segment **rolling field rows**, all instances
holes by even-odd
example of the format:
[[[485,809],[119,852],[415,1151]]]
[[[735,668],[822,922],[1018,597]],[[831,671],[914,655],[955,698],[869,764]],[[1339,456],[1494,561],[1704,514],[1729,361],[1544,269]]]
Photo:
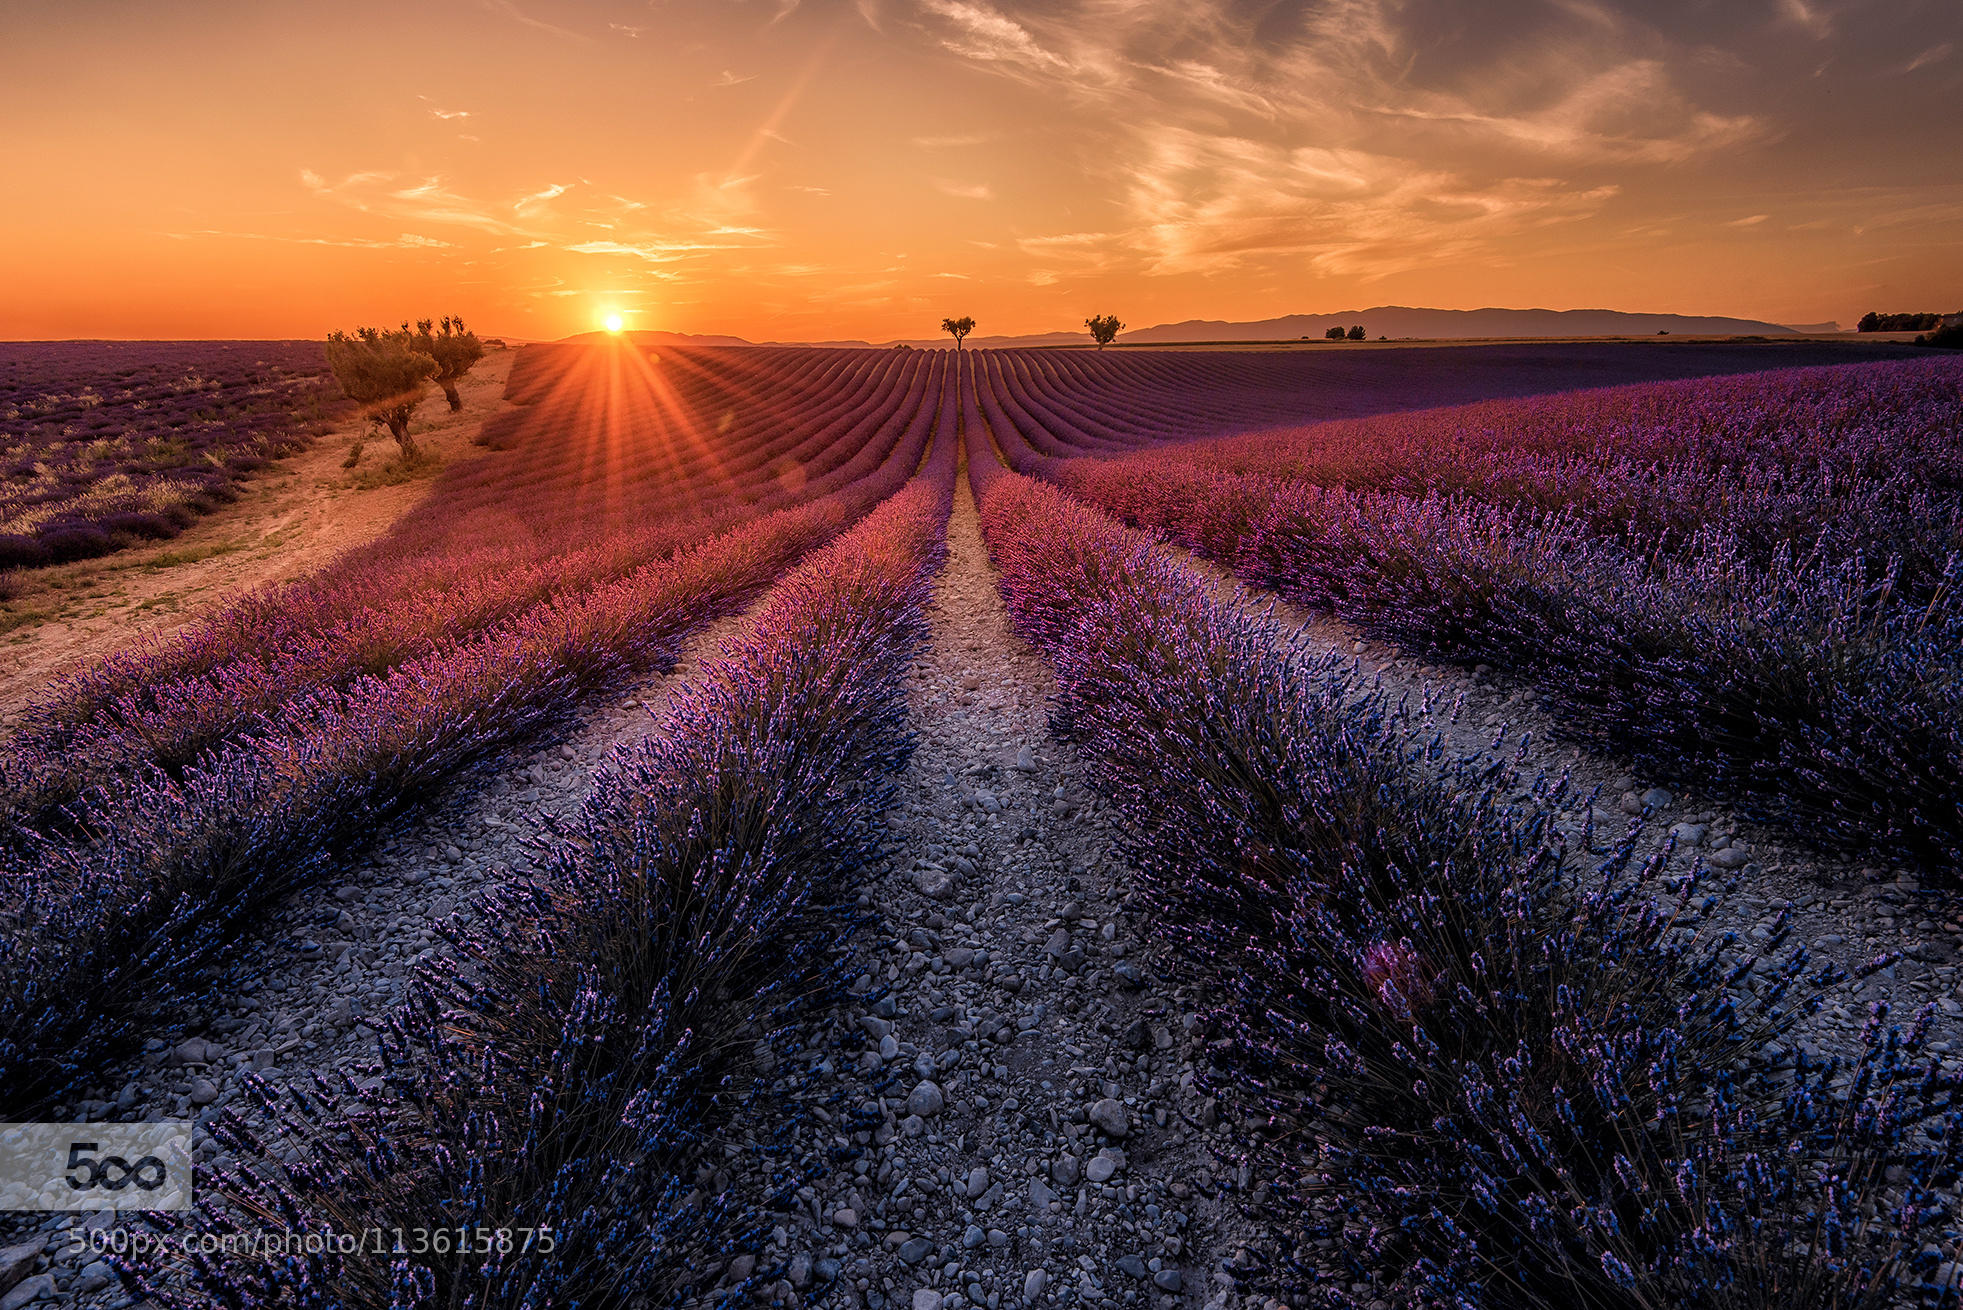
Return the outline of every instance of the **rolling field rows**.
[[[1963,864],[1963,368],[1948,358],[1807,368],[1791,348],[1501,347],[1334,358],[1284,353],[557,348],[520,354],[484,458],[448,471],[391,533],[332,565],[51,685],[0,752],[0,1117],[195,1117],[205,1228],[551,1227],[553,1252],[52,1263],[76,1303],[115,1305],[118,1284],[167,1306],[504,1306],[647,1304],[1051,1305],[1868,1306],[1957,1303],[1957,883]]]

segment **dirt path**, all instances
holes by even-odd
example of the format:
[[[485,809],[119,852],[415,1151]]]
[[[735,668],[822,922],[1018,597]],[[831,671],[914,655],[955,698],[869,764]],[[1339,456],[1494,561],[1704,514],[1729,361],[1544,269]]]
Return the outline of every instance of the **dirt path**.
[[[876,919],[860,938],[858,994],[879,999],[835,1017],[832,1033],[813,1032],[814,1104],[834,1099],[867,1114],[859,1158],[799,1192],[760,1268],[782,1272],[766,1300],[899,1310],[1057,1305],[1201,1305],[1236,1220],[1210,1152],[1211,1110],[1191,1092],[1195,1036],[1180,995],[1165,982],[1127,898],[1128,877],[1074,751],[1046,731],[1052,676],[1045,661],[1011,632],[964,478],[950,527],[950,556],[930,609],[932,644],[915,666],[907,691],[917,751],[901,779],[887,870],[873,877],[865,901]],[[836,1145],[833,1106],[806,1147],[810,1161]],[[860,1055],[841,1057],[840,1027],[859,1035]]]
[[[85,561],[17,572],[18,597],[0,609],[0,729],[53,678],[76,665],[112,652],[145,635],[163,635],[254,588],[313,572],[341,552],[380,536],[428,490],[431,473],[410,481],[362,489],[342,466],[352,440],[364,439],[364,457],[356,472],[374,473],[395,449],[384,431],[378,438],[360,418],[350,418],[310,447],[240,485],[241,499],[206,516],[170,541]],[[470,443],[482,421],[508,407],[501,394],[515,351],[493,351],[462,383],[463,411],[451,414],[436,391],[424,402],[412,430],[419,443],[445,464],[488,454]]]

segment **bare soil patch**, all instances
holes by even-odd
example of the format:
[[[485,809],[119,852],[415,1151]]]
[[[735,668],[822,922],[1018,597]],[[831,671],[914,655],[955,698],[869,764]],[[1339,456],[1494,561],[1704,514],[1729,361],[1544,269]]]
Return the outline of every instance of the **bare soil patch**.
[[[514,352],[497,350],[486,357],[462,384],[464,410],[452,414],[435,391],[422,406],[411,432],[432,459],[408,477],[383,472],[396,451],[393,441],[357,416],[240,486],[241,499],[207,516],[172,540],[95,559],[16,572],[11,578],[16,595],[0,607],[0,729],[56,676],[147,636],[167,634],[248,591],[311,573],[345,551],[380,536],[426,493],[436,472],[445,465],[490,454],[471,443],[483,421],[510,407],[501,397]],[[364,442],[363,458],[353,471],[342,467],[355,440]]]

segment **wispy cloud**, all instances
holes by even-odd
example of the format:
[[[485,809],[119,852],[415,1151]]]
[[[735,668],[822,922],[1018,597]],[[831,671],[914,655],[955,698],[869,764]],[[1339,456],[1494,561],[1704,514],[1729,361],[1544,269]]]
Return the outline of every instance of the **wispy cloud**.
[[[562,38],[583,42],[591,39],[584,34],[534,17],[519,7],[515,0],[478,0],[485,9],[532,29],[546,32]]]
[[[1723,225],[1733,228],[1747,228],[1757,226],[1767,221],[1771,215],[1764,213],[1759,213],[1728,221]]]
[[[1824,39],[1833,35],[1834,26],[1832,17],[1820,0],[1779,0],[1779,11],[1786,20],[1801,28],[1817,39]]]
[[[1918,53],[1903,65],[1902,73],[1911,73],[1947,60],[1954,53],[1955,47],[1954,42],[1943,42]]]
[[[1598,70],[1570,87],[1558,99],[1538,108],[1513,111],[1482,111],[1459,95],[1435,94],[1418,97],[1410,107],[1379,106],[1377,112],[1388,117],[1422,121],[1462,129],[1490,144],[1499,143],[1590,162],[1673,163],[1744,141],[1760,133],[1764,125],[1749,115],[1728,116],[1691,109],[1674,100],[1662,63],[1654,60],[1636,60]]]
[[[516,233],[515,225],[493,212],[491,208],[451,190],[438,175],[406,185],[397,185],[398,175],[391,172],[356,172],[331,185],[313,170],[302,169],[301,182],[316,197],[342,204],[359,212],[397,218],[413,222],[463,226],[498,234]]]
[[[648,233],[629,239],[594,239],[562,245],[561,249],[572,253],[629,257],[648,264],[667,265],[712,252],[759,249],[772,243],[773,233],[760,229],[724,225],[679,235]]]
[[[1070,61],[1043,46],[1022,24],[987,4],[972,0],[922,0],[922,9],[943,20],[942,42],[952,53],[976,60],[1045,73],[1065,71],[1071,67]]]
[[[921,148],[935,150],[969,147],[986,144],[995,139],[992,134],[978,132],[944,135],[924,135],[911,137],[911,144]]]
[[[512,206],[515,211],[522,216],[530,217],[538,212],[549,202],[566,193],[569,189],[569,185],[553,183],[546,186],[540,190],[519,198]]]
[[[1123,235],[1126,243],[1146,256],[1146,272],[1161,274],[1220,272],[1283,257],[1314,271],[1380,278],[1440,259],[1473,257],[1490,251],[1501,237],[1599,212],[1618,192],[1614,186],[1581,187],[1552,178],[1502,178],[1480,184],[1443,169],[1414,170],[1407,160],[1361,152],[1281,147],[1255,140],[1169,132],[1153,156],[1132,168],[1127,197],[1138,226]]]
[[[199,229],[193,232],[168,234],[174,239],[190,239],[196,237],[206,237],[360,249],[410,249],[425,250],[456,249],[453,243],[412,233],[403,233],[393,239],[382,239],[245,232],[210,229]]]
[[[756,80],[757,74],[739,75],[728,69],[724,69],[716,80],[711,85],[718,88],[732,87]]]
[[[698,251],[700,247],[688,243],[626,242],[611,240],[594,240],[566,245],[561,248],[570,253],[626,256],[656,264],[672,263]]]
[[[936,185],[944,194],[963,199],[985,201],[994,199],[994,193],[991,187],[984,183],[965,183],[944,179],[936,179]]]

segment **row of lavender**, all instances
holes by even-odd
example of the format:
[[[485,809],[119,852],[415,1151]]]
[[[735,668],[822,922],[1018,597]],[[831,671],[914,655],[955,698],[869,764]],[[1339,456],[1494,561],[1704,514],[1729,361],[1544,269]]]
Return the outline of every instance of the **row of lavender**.
[[[1732,374],[1890,356],[1919,356],[1913,348],[1853,349],[1830,343],[1728,343],[1685,347],[1658,344],[1566,342],[1417,347],[1339,355],[1296,349],[1088,352],[1044,350],[980,351],[973,361],[991,403],[1013,415],[1040,410],[1068,421],[1047,431],[1040,423],[1028,434],[1041,450],[1054,437],[1056,455],[1103,447],[1135,448],[1169,438],[1186,440],[1359,415],[1374,415],[1595,387]]]
[[[1413,650],[1509,669],[1535,682],[1567,725],[1593,742],[1631,753],[1645,770],[1734,796],[1749,814],[1816,835],[1884,849],[1951,877],[1963,862],[1963,615],[1963,365],[1933,360],[1579,394],[1180,446],[1114,459],[1058,458],[1056,450],[1090,450],[1089,439],[1031,438],[1038,425],[1071,433],[1071,422],[1028,401],[992,423],[1012,464],[1220,561],[1244,577]]]
[[[1058,667],[1058,728],[1074,738],[1118,812],[1150,911],[1211,1000],[1212,1082],[1249,1119],[1252,1163],[1281,1182],[1274,1220],[1291,1239],[1272,1277],[1327,1305],[1425,1304],[1484,1310],[1568,1307],[1846,1307],[1956,1304],[1957,1286],[1939,1265],[1957,1235],[1948,1206],[1963,1130],[1958,1081],[1921,1052],[1923,1018],[1904,1035],[1877,1008],[1866,1052],[1851,1068],[1796,1063],[1775,1043],[1835,979],[1775,933],[1761,952],[1705,926],[1715,901],[1700,875],[1672,880],[1657,901],[1659,865],[1633,870],[1627,846],[1593,869],[1550,826],[1561,784],[1443,767],[1413,724],[1331,663],[1303,661],[1273,624],[1223,601],[1163,547],[1041,483],[1002,470],[981,435],[969,455],[985,531],[1015,623]]]
[[[1677,553],[1712,526],[1722,526],[1750,558],[1762,559],[1797,543],[1834,558],[1862,558],[1874,566],[1900,555],[1910,575],[1941,567],[1963,531],[1963,454],[1955,437],[1963,418],[1958,364],[1942,360],[1860,369],[1806,369],[1680,384],[1578,392],[1262,432],[1156,454],[1171,465],[1415,498],[1442,496],[1570,516],[1592,533],[1617,540],[1635,554]],[[1020,415],[1061,454],[1092,453],[1101,439],[1080,431],[1087,419],[1033,394],[1021,398]],[[1139,417],[1128,431],[1129,443],[1185,441],[1195,435],[1193,424]],[[1003,376],[1003,404],[1017,406],[1022,379]]]
[[[296,1170],[223,1179],[213,1227],[249,1229],[271,1211],[314,1236],[396,1226],[550,1230],[549,1247],[375,1260],[322,1255],[283,1263],[202,1261],[194,1270],[131,1269],[130,1279],[164,1306],[477,1307],[613,1304],[627,1287],[646,1305],[739,1303],[757,1279],[714,1286],[733,1255],[760,1245],[761,1226],[719,1189],[719,1129],[740,1114],[784,1118],[754,1059],[758,1049],[784,1045],[801,1010],[841,984],[831,962],[857,872],[875,856],[879,820],[908,749],[902,677],[926,635],[924,604],[942,558],[956,447],[943,440],[913,483],[779,586],[752,630],[690,686],[658,735],[619,753],[548,854],[543,875],[496,900],[487,928],[458,937],[463,962],[430,969],[385,1038],[390,1080],[382,1092],[324,1086],[286,1102],[265,1094],[266,1126],[234,1116],[226,1133],[248,1153],[286,1131],[320,1143],[319,1158]]]
[[[0,764],[0,811],[28,830],[48,827],[86,788],[151,763],[175,774],[211,750],[253,732],[300,696],[345,689],[357,679],[442,654],[500,625],[538,621],[569,597],[616,584],[638,567],[778,509],[818,503],[873,474],[906,445],[916,456],[925,445],[932,369],[910,368],[896,381],[886,359],[856,361],[846,379],[880,400],[862,411],[819,406],[797,416],[769,412],[757,432],[730,436],[716,463],[727,493],[715,496],[678,476],[652,483],[640,476],[644,465],[668,468],[701,445],[699,427],[724,399],[714,392],[668,412],[647,412],[646,390],[666,380],[608,386],[591,375],[608,361],[595,358],[567,371],[564,402],[529,413],[526,446],[440,481],[427,503],[375,546],[343,559],[327,574],[255,596],[162,643],[116,655],[65,680],[29,712]],[[608,397],[573,424],[564,417],[590,386]],[[630,469],[639,480],[632,492],[611,486],[601,460]],[[781,487],[776,470],[788,458],[803,473],[794,488]],[[768,392],[773,373],[751,365],[744,384]],[[518,532],[484,518],[484,504],[523,525]],[[610,515],[587,506],[588,495],[604,499]],[[569,471],[591,479],[567,490]]]
[[[133,540],[172,537],[201,515],[236,496],[235,483],[273,458],[303,447],[349,408],[331,382],[320,345],[313,342],[54,342],[0,344],[0,569],[59,562],[107,553]]]
[[[720,535],[638,565],[615,579],[554,587],[543,600],[475,632],[453,633],[379,674],[353,669],[337,680],[308,669],[312,682],[284,678],[278,651],[252,664],[279,695],[252,702],[216,673],[187,679],[181,696],[144,702],[152,717],[137,718],[127,697],[111,707],[138,730],[121,734],[116,721],[73,737],[108,759],[38,833],[22,824],[0,936],[0,1088],[16,1117],[61,1095],[196,987],[224,950],[273,900],[322,875],[344,848],[473,767],[554,728],[583,698],[638,670],[668,667],[688,633],[744,604],[797,558],[834,537],[912,478],[932,437],[937,396],[910,390],[918,409],[894,408],[865,446],[885,454],[848,480],[820,496],[754,515]],[[46,757],[15,745],[7,767],[30,780],[51,774]],[[205,748],[160,759],[158,742],[195,740],[203,733]]]

